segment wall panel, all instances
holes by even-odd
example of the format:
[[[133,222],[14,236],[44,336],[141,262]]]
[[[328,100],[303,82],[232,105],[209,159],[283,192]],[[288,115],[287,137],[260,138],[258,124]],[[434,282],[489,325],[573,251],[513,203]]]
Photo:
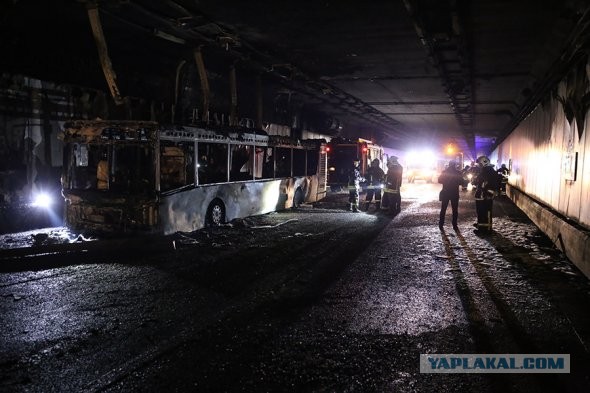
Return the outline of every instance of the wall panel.
[[[581,138],[578,132],[576,122],[568,123],[561,102],[553,97],[542,105],[540,104],[496,149],[491,156],[492,162],[498,164],[512,162],[512,171],[509,183],[525,193],[587,228],[590,228],[590,154],[590,137],[588,137],[588,123],[586,122]],[[575,156],[577,152],[577,176],[575,181],[567,179],[569,159]],[[565,96],[565,83],[563,82],[557,87],[557,96]],[[590,121],[590,117],[587,112],[585,120]]]

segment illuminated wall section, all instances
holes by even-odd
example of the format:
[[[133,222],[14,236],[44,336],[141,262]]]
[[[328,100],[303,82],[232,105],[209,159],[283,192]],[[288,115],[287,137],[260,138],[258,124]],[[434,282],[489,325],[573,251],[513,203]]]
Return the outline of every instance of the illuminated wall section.
[[[566,84],[562,82],[552,97],[541,104],[497,147],[490,157],[493,164],[511,163],[512,171],[509,182],[513,186],[539,201],[587,228],[590,228],[590,137],[588,137],[588,123],[590,119],[587,111],[584,129],[579,133],[575,120],[570,123],[565,116],[562,103],[556,97],[566,97]]]

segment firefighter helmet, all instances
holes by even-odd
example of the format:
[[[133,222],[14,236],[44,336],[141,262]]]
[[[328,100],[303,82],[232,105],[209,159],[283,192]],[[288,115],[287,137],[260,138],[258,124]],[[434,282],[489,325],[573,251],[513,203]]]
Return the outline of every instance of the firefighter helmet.
[[[477,163],[481,166],[483,167],[488,166],[490,165],[490,161],[488,157],[486,156],[481,156],[477,158]]]

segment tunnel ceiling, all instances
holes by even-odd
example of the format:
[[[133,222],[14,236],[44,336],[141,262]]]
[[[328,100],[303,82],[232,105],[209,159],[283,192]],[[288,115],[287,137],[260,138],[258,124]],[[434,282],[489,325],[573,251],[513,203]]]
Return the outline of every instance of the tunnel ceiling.
[[[187,0],[165,1],[135,0],[131,1],[101,1],[97,3],[114,68],[145,90],[133,93],[149,95],[151,85],[165,73],[172,76],[180,58],[190,58],[193,49],[201,45],[210,74],[234,64],[253,74],[263,75],[303,102],[342,121],[349,134],[375,138],[385,144],[402,147],[420,142],[445,143],[454,140],[465,152],[474,153],[476,139],[492,141],[503,138],[563,73],[573,55],[567,51],[579,41],[588,37],[588,5],[583,1],[495,0],[409,0],[335,1],[219,0],[209,1]],[[13,1],[2,4],[2,71],[16,72],[57,81],[104,87],[104,79],[90,30],[86,8],[94,3],[80,1]],[[85,72],[72,72],[72,63]],[[133,83],[121,80],[122,90]]]

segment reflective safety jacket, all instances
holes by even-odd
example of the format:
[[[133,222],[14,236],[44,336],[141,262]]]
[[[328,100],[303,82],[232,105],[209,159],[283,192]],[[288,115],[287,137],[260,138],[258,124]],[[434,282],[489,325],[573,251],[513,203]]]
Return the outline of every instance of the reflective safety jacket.
[[[484,166],[481,171],[472,183],[476,186],[475,199],[493,199],[497,193],[499,188],[500,178],[498,174],[491,165],[489,166]]]
[[[348,178],[348,189],[351,190],[360,190],[360,183],[364,181],[365,179],[361,176],[360,169],[359,167],[355,167],[353,165],[349,171]]]

